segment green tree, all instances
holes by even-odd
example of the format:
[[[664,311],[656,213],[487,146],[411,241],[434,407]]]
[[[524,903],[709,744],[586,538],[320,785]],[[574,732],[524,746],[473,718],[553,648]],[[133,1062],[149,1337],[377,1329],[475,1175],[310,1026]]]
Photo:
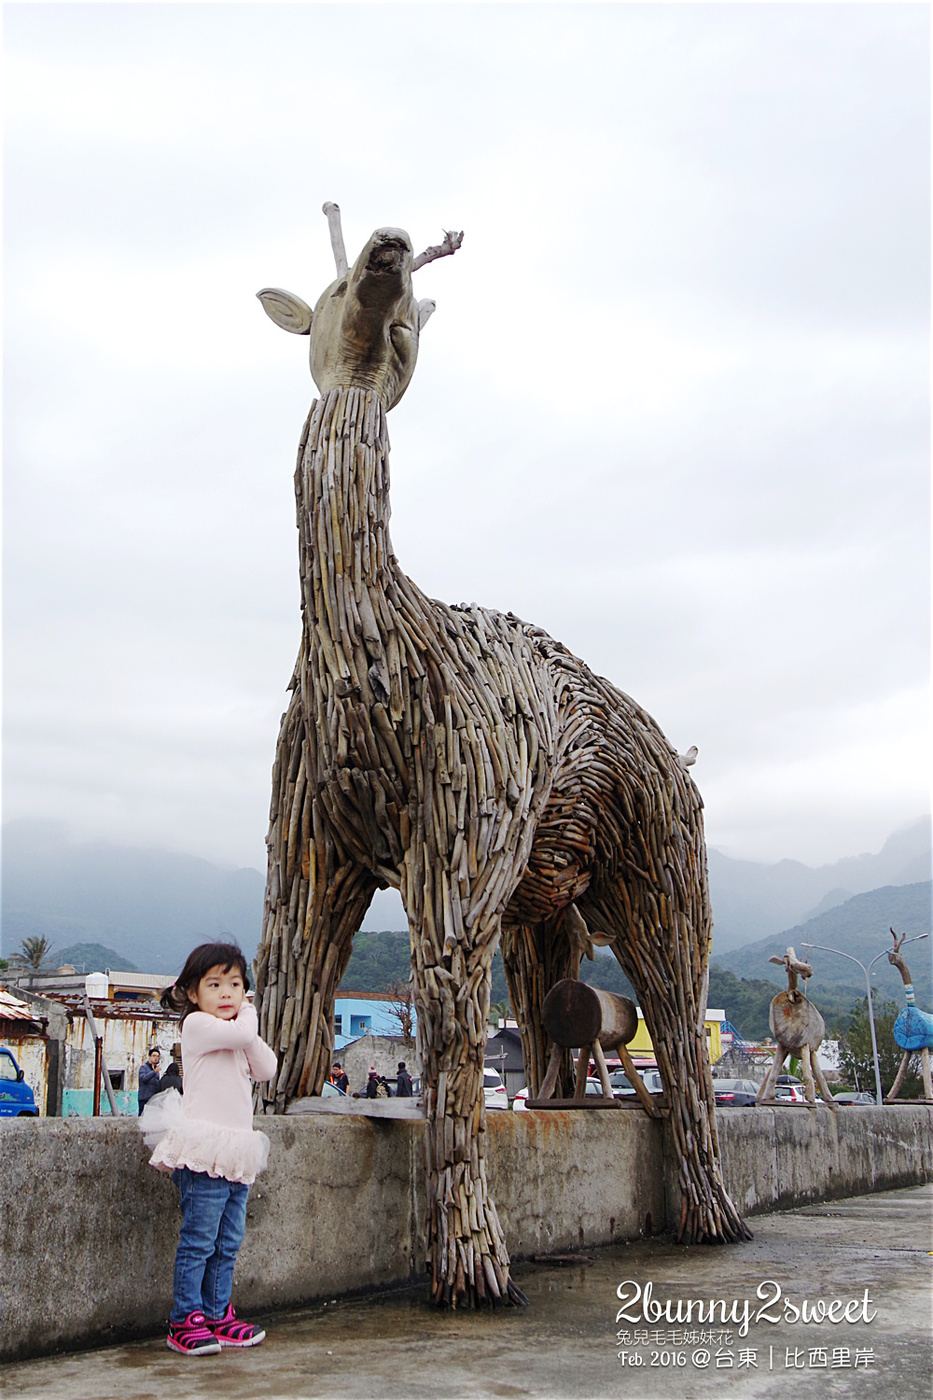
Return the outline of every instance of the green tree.
[[[839,1036],[840,1070],[847,1085],[856,1090],[875,1092],[875,1079],[867,996],[857,1001],[851,1010],[849,1027]],[[892,1000],[876,1001],[873,1005],[880,1074],[883,1094],[887,1094],[893,1083],[902,1059],[903,1052],[893,1039],[893,1025],[902,1007]],[[899,1098],[920,1097],[919,1056],[913,1056]]]
[[[512,1016],[512,1009],[509,1000],[501,1000],[497,1002],[491,1002],[489,1007],[488,1018],[490,1023],[497,1025],[500,1020],[504,1020]]]

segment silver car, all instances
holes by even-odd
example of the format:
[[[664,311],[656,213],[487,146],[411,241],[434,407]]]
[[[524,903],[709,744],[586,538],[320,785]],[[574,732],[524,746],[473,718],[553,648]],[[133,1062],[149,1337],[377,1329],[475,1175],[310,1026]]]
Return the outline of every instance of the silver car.
[[[610,1076],[610,1083],[614,1097],[623,1097],[634,1096],[636,1091],[626,1074],[622,1071],[617,1071]],[[642,1080],[650,1094],[660,1094],[664,1091],[660,1074],[658,1070],[650,1068],[639,1072]]]

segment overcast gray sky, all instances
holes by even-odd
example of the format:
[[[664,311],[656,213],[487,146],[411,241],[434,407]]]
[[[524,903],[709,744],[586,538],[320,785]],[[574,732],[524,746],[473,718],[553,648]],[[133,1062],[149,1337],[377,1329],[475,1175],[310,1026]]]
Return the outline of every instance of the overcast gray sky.
[[[322,202],[338,201],[351,260],[374,227],[398,223],[424,248],[450,227],[466,230],[462,251],[417,273],[417,294],[437,299],[412,386],[392,416],[393,542],[402,565],[430,595],[502,608],[542,625],[650,710],[680,751],[696,743],[709,842],[738,857],[818,863],[870,849],[929,807],[928,600],[929,15],[926,5],[9,5],[5,6],[5,817],[62,817],[76,835],[163,846],[262,867],[272,757],[300,631],[292,475],[298,435],[313,393],[305,341],[280,333],[264,315],[254,292],[278,284],[313,302],[334,274]]]

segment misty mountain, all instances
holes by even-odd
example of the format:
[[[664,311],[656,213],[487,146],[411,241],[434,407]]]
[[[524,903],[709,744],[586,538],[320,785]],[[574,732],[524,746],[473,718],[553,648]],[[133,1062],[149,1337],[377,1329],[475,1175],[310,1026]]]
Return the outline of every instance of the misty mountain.
[[[178,971],[194,945],[229,934],[240,944],[249,961],[254,956],[261,928],[264,876],[255,869],[227,869],[194,856],[104,842],[70,842],[63,823],[18,820],[4,825],[2,852],[2,949],[5,957],[16,951],[23,938],[45,935],[52,943],[52,961],[61,961],[59,950],[75,944],[100,944],[117,951],[145,972]]]
[[[142,970],[121,954],[112,949],[100,944],[77,943],[55,950],[54,962],[55,966],[72,965],[78,973],[103,972],[107,971],[136,973]]]
[[[903,886],[930,880],[933,873],[933,852],[930,817],[926,817],[890,835],[879,854],[863,854],[818,867],[809,867],[797,861],[786,860],[773,864],[735,860],[712,848],[707,852],[714,923],[714,956],[798,925],[865,892],[887,886]]]
[[[18,821],[3,826],[2,950],[5,956],[16,951],[22,938],[45,935],[53,945],[52,960],[65,961],[61,951],[78,944],[102,944],[144,971],[176,971],[196,943],[228,933],[239,942],[249,960],[256,951],[261,924],[264,877],[258,869],[230,869],[193,856],[159,850],[69,840],[63,823]],[[734,860],[717,851],[709,851],[710,880],[715,924],[713,954],[726,966],[735,966],[724,954],[762,944],[768,935],[779,935],[772,950],[782,953],[801,924],[847,904],[853,896],[880,887],[903,887],[930,880],[930,822],[926,818],[892,835],[878,854],[857,856],[815,869],[791,860],[771,865]],[[742,976],[770,977],[766,962]],[[611,975],[608,963],[586,973],[596,978]]]
[[[926,881],[904,886],[887,886],[859,895],[792,928],[722,954],[714,954],[711,965],[729,970],[742,979],[765,979],[786,987],[784,970],[768,962],[770,955],[782,956],[791,945],[802,958],[807,942],[842,951],[868,966],[879,953],[893,947],[889,927],[910,938],[932,931],[933,882]],[[854,1001],[866,995],[865,976],[856,964],[836,955],[815,950],[805,955],[814,967],[814,976],[808,983],[808,994],[829,1022],[827,1010],[848,1010]],[[912,976],[919,1007],[928,1008],[933,1004],[933,938],[903,948]],[[872,970],[872,988],[897,1001],[903,1000],[903,985],[899,972],[882,956]]]

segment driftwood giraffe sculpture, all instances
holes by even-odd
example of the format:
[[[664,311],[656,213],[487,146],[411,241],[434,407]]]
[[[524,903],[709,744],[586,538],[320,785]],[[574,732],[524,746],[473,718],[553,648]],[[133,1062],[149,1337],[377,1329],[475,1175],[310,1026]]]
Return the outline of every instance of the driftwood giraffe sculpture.
[[[904,984],[906,1005],[899,1014],[893,1026],[893,1037],[896,1043],[904,1052],[895,1080],[885,1100],[890,1103],[897,1098],[904,1080],[912,1053],[920,1051],[925,1100],[933,1101],[933,1076],[931,1070],[930,1050],[933,1046],[933,1015],[916,1008],[911,974],[900,949],[907,935],[902,935],[899,941],[895,931],[890,928],[895,947],[887,955],[889,963],[897,968]]]
[[[329,1066],[334,996],[350,955],[352,938],[377,887],[398,887],[408,917],[426,1114],[427,1254],[435,1303],[520,1300],[485,1172],[483,1075],[491,961],[500,937],[532,1087],[542,1084],[550,1048],[540,1020],[544,996],[556,981],[575,974],[591,933],[610,945],[639,994],[672,1107],[670,1126],[683,1197],[679,1236],[686,1241],[734,1239],[749,1235],[722,1185],[704,1026],[710,923],[700,798],[678,756],[646,713],[542,631],[509,614],[429,600],[401,570],[390,543],[387,412],[401,398],[414,370],[421,327],[434,304],[414,301],[411,271],[460,245],[458,234],[414,260],[406,232],[378,229],[349,269],[335,205],[328,212],[338,275],[312,309],[292,294],[269,288],[258,294],[272,319],[290,331],[311,334],[311,372],[320,391],[301,437],[296,475],[303,633],[274,765],[265,913],[255,975],[263,1037],[281,1053],[277,1080],[259,1088],[267,1109],[281,1113],[294,1097],[319,1093]]]
[[[817,1053],[825,1036],[825,1026],[822,1016],[797,985],[799,975],[807,981],[813,974],[813,966],[798,959],[794,947],[789,947],[783,957],[771,956],[768,961],[785,967],[789,986],[772,1000],[769,1011],[769,1024],[776,1043],[774,1059],[757,1095],[759,1103],[772,1098],[784,1060],[789,1056],[799,1056],[806,1098],[810,1106],[815,1105],[814,1079],[824,1101],[831,1111],[836,1112],[835,1102],[818,1060]]]

